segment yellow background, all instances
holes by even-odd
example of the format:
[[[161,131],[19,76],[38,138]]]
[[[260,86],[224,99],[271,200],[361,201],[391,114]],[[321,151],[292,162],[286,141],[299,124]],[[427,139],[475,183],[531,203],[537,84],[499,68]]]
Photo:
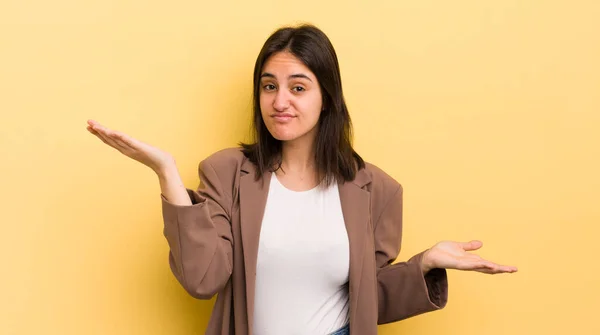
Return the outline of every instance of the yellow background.
[[[200,334],[204,331],[213,302],[191,299],[172,277],[167,262],[168,248],[163,236],[158,181],[151,171],[104,145],[84,129],[89,117],[167,150],[175,156],[187,187],[197,187],[196,165],[203,157],[246,138],[250,119],[252,66],[263,42],[272,31],[283,24],[311,22],[322,28],[332,40],[340,59],[346,97],[355,126],[357,151],[405,185],[405,231],[401,261],[443,239],[482,239],[485,245],[479,254],[497,262],[519,266],[518,274],[491,276],[474,273],[449,272],[450,298],[446,309],[382,327],[380,334],[599,334],[597,308],[600,295],[597,239],[600,221],[600,4],[596,1],[322,1],[147,1],[1,0],[0,5],[0,163],[2,219],[2,273],[0,277],[0,334]]]

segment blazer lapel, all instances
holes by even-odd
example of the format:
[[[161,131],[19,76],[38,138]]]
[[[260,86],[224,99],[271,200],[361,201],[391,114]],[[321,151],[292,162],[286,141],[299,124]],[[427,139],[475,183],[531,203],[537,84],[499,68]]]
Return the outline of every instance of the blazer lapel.
[[[357,175],[354,181],[342,183],[338,185],[342,210],[350,245],[349,293],[350,311],[350,320],[354,320],[358,304],[357,296],[352,293],[358,292],[362,275],[362,271],[365,243],[368,236],[367,232],[370,216],[370,193],[362,187],[370,182],[370,178],[364,169],[357,172]]]
[[[267,200],[272,172],[266,172],[261,180],[257,182],[254,180],[255,170],[253,163],[246,159],[242,164],[241,168],[240,185],[240,222],[242,237],[242,246],[244,258],[244,262],[246,285],[246,297],[249,331],[252,335],[255,289],[256,271],[260,231]]]

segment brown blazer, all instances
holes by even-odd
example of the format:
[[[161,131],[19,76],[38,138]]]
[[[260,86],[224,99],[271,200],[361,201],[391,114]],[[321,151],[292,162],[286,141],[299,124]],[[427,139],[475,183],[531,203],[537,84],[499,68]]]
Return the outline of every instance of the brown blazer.
[[[240,148],[229,148],[217,152],[199,163],[200,187],[196,190],[188,190],[193,206],[176,206],[162,197],[164,233],[170,247],[169,261],[173,274],[185,289],[196,298],[209,299],[218,294],[206,334],[213,335],[251,335],[252,331],[257,256],[261,224],[268,193],[271,173],[267,173],[259,182],[254,181],[255,166],[243,154]],[[408,261],[391,265],[400,251],[402,223],[402,188],[398,182],[374,165],[367,163],[366,168],[359,170],[354,181],[339,184],[340,198],[350,246],[349,295],[350,333],[357,335],[377,335],[377,325],[396,321],[445,307],[447,299],[447,277],[444,269],[434,269],[423,277],[420,266],[423,253],[415,255]]]

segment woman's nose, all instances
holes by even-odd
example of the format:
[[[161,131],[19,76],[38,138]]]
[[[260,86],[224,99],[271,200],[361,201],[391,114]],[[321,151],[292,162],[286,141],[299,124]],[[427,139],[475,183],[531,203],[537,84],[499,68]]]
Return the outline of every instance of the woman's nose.
[[[277,91],[277,94],[273,103],[273,107],[277,110],[279,111],[283,111],[290,107],[290,103],[289,94],[290,93],[285,90],[281,90]]]

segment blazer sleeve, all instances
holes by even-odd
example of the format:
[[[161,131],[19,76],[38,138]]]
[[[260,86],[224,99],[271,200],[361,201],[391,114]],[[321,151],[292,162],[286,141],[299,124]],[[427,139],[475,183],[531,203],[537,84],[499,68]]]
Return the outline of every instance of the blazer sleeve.
[[[397,321],[427,312],[443,308],[447,304],[448,289],[446,269],[434,269],[423,276],[421,269],[421,262],[424,252],[419,253],[406,262],[393,263],[400,251],[402,228],[402,200],[403,188],[399,185],[392,197],[388,200],[374,226],[375,245],[377,268],[378,294],[378,325]]]
[[[230,220],[230,216],[232,201],[231,197],[222,184],[216,171],[210,163],[205,160],[199,164],[199,175],[201,183],[197,191],[186,189],[193,204],[189,206],[180,206],[170,203],[161,193],[164,225],[164,234],[170,247],[169,262],[172,273],[187,292],[194,297],[201,299],[209,299],[224,288],[232,273],[233,259],[233,241]]]

